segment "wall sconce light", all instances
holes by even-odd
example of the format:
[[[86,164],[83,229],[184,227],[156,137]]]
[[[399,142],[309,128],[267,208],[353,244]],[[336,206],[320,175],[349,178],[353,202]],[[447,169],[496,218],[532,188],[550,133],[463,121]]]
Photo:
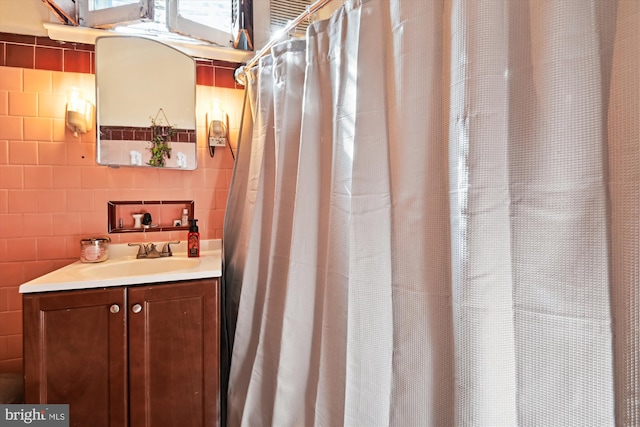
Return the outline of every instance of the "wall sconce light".
[[[223,111],[216,104],[213,111],[207,113],[208,133],[208,143],[210,155],[212,158],[214,155],[215,147],[225,147],[228,142],[228,115]]]
[[[67,90],[67,100],[65,116],[66,127],[74,132],[74,136],[77,137],[79,133],[86,133],[93,128],[94,114],[95,107],[92,103],[84,99],[82,91],[75,87]]]

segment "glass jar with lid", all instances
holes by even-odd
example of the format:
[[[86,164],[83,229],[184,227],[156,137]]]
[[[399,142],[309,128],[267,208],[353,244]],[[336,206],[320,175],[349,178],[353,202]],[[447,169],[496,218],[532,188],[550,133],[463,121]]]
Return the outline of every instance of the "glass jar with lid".
[[[109,255],[109,248],[110,238],[107,236],[99,236],[97,237],[90,237],[81,239],[81,251],[80,258],[82,263],[92,263],[101,262],[107,260]]]

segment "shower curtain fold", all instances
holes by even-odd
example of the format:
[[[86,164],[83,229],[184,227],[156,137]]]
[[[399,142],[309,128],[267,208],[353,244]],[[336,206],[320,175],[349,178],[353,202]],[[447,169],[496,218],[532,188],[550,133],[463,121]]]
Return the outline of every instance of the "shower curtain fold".
[[[451,1],[349,0],[328,19],[310,24],[306,39],[281,42],[248,73],[245,111],[225,221],[224,240],[225,311],[232,351],[228,387],[228,425],[261,426],[361,425],[434,426],[640,425],[640,247],[640,2],[633,0],[600,0]]]

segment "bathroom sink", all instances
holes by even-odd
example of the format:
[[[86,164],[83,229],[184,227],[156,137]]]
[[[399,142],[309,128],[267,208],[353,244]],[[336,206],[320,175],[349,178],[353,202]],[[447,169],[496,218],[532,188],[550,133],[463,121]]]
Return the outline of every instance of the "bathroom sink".
[[[196,258],[168,257],[164,258],[142,259],[108,260],[103,263],[89,264],[84,264],[69,273],[79,277],[90,278],[107,278],[122,277],[174,273],[200,266],[200,259]]]
[[[109,258],[105,261],[97,263],[83,263],[79,260],[22,284],[19,289],[19,293],[27,293],[86,289],[119,286],[150,284],[160,284],[172,282],[204,279],[222,276],[222,242],[219,238],[201,241],[200,257],[194,258],[187,257],[187,246],[185,242],[174,245],[173,256],[147,259],[136,259],[137,249],[125,243],[118,243],[109,245]]]

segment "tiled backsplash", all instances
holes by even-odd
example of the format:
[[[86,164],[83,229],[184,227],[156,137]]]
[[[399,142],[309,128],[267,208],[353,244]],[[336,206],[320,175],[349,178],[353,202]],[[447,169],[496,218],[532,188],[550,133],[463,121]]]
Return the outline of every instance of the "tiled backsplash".
[[[94,46],[78,43],[67,43],[52,40],[46,37],[31,36],[5,33],[0,33],[0,54],[0,66],[5,66],[32,69],[86,73],[94,73],[93,67],[94,61]]]
[[[0,33],[0,66],[16,67],[21,68],[94,74],[94,46],[90,44],[59,42],[45,37]],[[239,64],[223,61],[197,58],[196,63],[196,81],[198,85],[228,88],[240,89],[243,87],[235,82],[234,73]]]

